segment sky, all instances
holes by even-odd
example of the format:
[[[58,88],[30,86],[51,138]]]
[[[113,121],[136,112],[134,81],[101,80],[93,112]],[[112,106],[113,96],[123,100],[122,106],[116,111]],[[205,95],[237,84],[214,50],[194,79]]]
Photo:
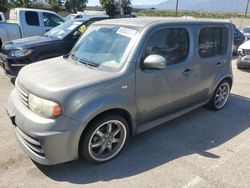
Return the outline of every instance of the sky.
[[[131,3],[134,5],[148,5],[157,4],[164,1],[165,0],[153,0],[155,1],[149,0],[131,0]],[[100,5],[99,0],[88,0],[88,2],[87,6],[93,6]]]

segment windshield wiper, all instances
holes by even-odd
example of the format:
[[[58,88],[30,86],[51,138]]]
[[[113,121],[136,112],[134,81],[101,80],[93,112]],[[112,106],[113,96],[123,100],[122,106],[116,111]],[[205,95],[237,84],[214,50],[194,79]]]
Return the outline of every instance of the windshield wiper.
[[[89,61],[85,59],[80,59],[79,57],[79,62],[87,65],[88,66],[94,67],[98,67],[99,65],[90,61]]]
[[[97,68],[99,65],[88,60],[84,59],[78,58],[73,54],[71,54],[71,58],[76,61],[86,65],[87,67],[91,67],[89,66]]]

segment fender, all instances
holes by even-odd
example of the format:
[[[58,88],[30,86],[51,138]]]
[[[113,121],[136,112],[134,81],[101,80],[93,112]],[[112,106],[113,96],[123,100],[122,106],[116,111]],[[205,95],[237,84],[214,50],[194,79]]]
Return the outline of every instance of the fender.
[[[74,114],[72,114],[71,118],[76,120],[82,123],[84,129],[87,126],[90,121],[98,115],[106,111],[113,110],[122,110],[126,111],[129,115],[131,119],[131,128],[132,134],[133,134],[135,130],[136,114],[136,106],[134,100],[136,99],[133,97],[129,98],[115,93],[111,94],[104,94],[104,95],[87,102],[87,103],[81,105],[76,107],[74,110]]]

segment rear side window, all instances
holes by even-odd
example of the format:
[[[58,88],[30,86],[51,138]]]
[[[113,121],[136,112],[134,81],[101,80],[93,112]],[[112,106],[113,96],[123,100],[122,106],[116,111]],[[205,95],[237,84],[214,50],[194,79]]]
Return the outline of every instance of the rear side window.
[[[162,29],[157,31],[152,34],[147,42],[143,53],[143,57],[142,60],[144,60],[147,56],[155,54],[163,56],[168,62],[170,65],[179,63],[186,59],[189,49],[189,35],[187,30],[183,28],[169,28],[165,29]]]
[[[38,13],[36,12],[30,11],[26,11],[28,12],[25,12],[26,23],[29,25],[34,26],[39,26],[39,22]]]
[[[207,28],[202,28],[199,35],[199,53],[200,57],[205,58],[207,58],[215,56],[224,54],[225,50],[226,46],[227,48],[227,43],[228,35],[227,28],[223,27],[205,27]]]

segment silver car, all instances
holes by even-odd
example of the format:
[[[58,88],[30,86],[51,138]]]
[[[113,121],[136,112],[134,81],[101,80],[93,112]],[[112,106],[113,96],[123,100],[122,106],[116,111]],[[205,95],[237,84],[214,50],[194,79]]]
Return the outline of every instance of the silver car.
[[[23,68],[16,79],[15,88],[11,93],[8,101],[7,110],[14,126],[18,142],[26,154],[35,161],[42,164],[49,165],[74,160],[81,156],[90,162],[99,163],[105,162],[116,157],[123,147],[128,138],[205,105],[214,110],[219,110],[223,108],[228,100],[232,83],[231,55],[233,40],[233,27],[231,23],[224,21],[193,19],[140,18],[132,19],[119,19],[97,22],[91,25],[76,44],[69,55],[40,62]]]

